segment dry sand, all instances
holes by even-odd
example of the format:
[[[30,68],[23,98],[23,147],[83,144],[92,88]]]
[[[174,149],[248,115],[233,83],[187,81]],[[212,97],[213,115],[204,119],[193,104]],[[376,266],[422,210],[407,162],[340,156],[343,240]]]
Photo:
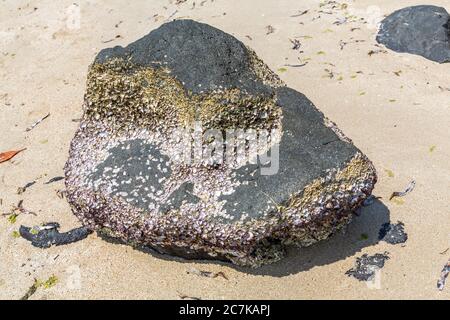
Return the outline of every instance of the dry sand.
[[[378,0],[338,1],[349,4],[347,10],[356,16],[365,18],[370,23],[350,22],[339,25],[334,24],[345,10],[332,9],[332,14],[316,12],[329,10],[329,6],[319,7],[319,1],[219,0],[191,1],[176,5],[175,1],[129,1],[107,0],[77,1],[81,19],[80,29],[70,18],[72,0],[57,1],[1,0],[0,8],[0,151],[27,147],[25,151],[9,162],[0,165],[0,212],[7,212],[22,198],[26,209],[36,212],[37,216],[21,214],[13,224],[0,216],[0,299],[20,299],[36,279],[45,280],[54,274],[59,281],[49,289],[39,288],[31,299],[179,299],[180,294],[205,299],[247,298],[266,299],[370,299],[450,298],[450,283],[442,293],[436,289],[436,282],[443,266],[450,256],[450,235],[449,166],[450,152],[450,91],[443,89],[449,87],[450,64],[440,65],[416,56],[391,52],[368,55],[368,51],[375,50],[376,18],[399,8],[425,2],[409,0]],[[23,239],[12,236],[21,224],[32,225],[54,221],[61,223],[63,232],[79,225],[65,200],[59,199],[56,190],[65,188],[62,181],[47,185],[43,183],[51,178],[62,175],[70,141],[78,124],[72,120],[80,117],[87,69],[98,51],[106,47],[129,44],[165,22],[172,14],[174,18],[189,18],[208,23],[234,35],[253,48],[272,69],[277,70],[288,85],[304,93],[366,153],[378,169],[379,181],[374,192],[381,200],[362,211],[344,234],[339,234],[327,241],[306,249],[291,249],[286,259],[276,264],[253,270],[237,268],[227,264],[204,262],[191,262],[146,254],[126,246],[107,243],[93,235],[81,242],[47,250],[36,249]],[[388,251],[391,258],[382,270],[378,285],[369,286],[345,275],[359,255]],[[377,242],[377,236],[381,223],[403,221],[410,238],[404,246]],[[416,189],[400,201],[388,201],[392,191],[403,190],[412,178],[417,181]],[[200,277],[186,272],[192,268],[225,273],[229,279]],[[41,179],[22,195],[17,195],[17,188],[43,175]],[[29,133],[24,131],[27,127],[47,113],[52,115]],[[290,39],[300,37],[303,53],[293,50]],[[429,1],[433,4],[450,7],[447,0]],[[308,61],[305,67],[284,67],[285,64],[300,64]],[[305,10],[310,10],[302,16],[289,17]],[[274,27],[274,32],[267,35],[267,25]],[[340,40],[348,42],[341,51]]]

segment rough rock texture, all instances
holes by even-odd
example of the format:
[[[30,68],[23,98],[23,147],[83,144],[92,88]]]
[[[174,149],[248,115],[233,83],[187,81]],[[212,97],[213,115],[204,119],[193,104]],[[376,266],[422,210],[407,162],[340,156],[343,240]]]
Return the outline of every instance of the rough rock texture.
[[[306,246],[327,238],[350,221],[354,210],[370,195],[376,180],[376,173],[372,164],[304,95],[286,87],[277,76],[248,48],[234,37],[210,26],[189,20],[179,20],[165,24],[126,48],[118,47],[101,51],[89,69],[83,120],[71,144],[69,159],[65,167],[67,196],[74,212],[87,228],[136,246],[148,246],[160,252],[190,258],[219,259],[253,267],[280,260],[288,243]],[[257,137],[268,136],[266,143],[251,144],[251,135],[242,141],[242,130]],[[188,143],[204,134],[205,139],[191,147]],[[214,129],[216,134],[209,135],[207,129]],[[255,158],[267,152],[268,158]],[[269,166],[279,169],[268,173]],[[226,153],[224,161],[216,157]],[[204,156],[197,159],[198,149]]]
[[[450,16],[444,8],[440,7],[425,5],[421,5],[406,8],[396,11],[383,20],[377,38],[378,42],[395,51],[420,55],[428,59],[441,63],[450,62]]]

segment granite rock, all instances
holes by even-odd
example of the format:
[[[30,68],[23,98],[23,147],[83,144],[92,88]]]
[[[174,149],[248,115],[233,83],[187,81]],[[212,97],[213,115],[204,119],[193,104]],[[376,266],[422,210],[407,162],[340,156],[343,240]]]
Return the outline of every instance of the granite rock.
[[[236,264],[255,267],[282,259],[287,244],[306,246],[327,238],[350,222],[354,211],[371,193],[376,181],[376,173],[372,164],[333,123],[329,120],[302,94],[287,87],[252,51],[234,37],[208,25],[189,20],[177,20],[163,25],[146,36],[124,48],[118,47],[101,51],[89,69],[82,122],[70,146],[70,155],[65,167],[67,198],[75,214],[87,228],[135,246],[151,248],[159,252],[188,258],[226,260]]]

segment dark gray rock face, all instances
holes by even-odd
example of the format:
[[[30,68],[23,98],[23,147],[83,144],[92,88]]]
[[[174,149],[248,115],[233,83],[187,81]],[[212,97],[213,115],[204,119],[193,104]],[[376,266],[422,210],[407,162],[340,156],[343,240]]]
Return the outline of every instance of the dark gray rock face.
[[[262,94],[270,92],[271,88],[264,85],[251,69],[248,57],[248,51],[244,44],[232,36],[220,30],[210,26],[206,29],[204,24],[194,23],[190,20],[178,20],[171,23],[165,24],[148,35],[124,48],[118,47],[101,51],[96,59],[96,63],[102,63],[115,57],[128,58],[135,64],[143,66],[156,67],[164,66],[171,70],[171,74],[181,81],[186,89],[195,92],[213,90],[220,87],[227,88],[239,88]]]
[[[239,185],[234,193],[222,196],[220,200],[226,200],[225,208],[237,214],[247,213],[254,216],[260,216],[269,210],[275,210],[274,203],[281,204],[286,203],[288,195],[294,194],[301,190],[309,183],[328,169],[338,167],[353,157],[358,151],[353,145],[338,138],[333,130],[323,125],[324,117],[304,95],[290,88],[282,87],[277,90],[277,104],[283,109],[283,117],[282,124],[284,132],[280,142],[279,163],[279,171],[273,175],[262,175],[260,165],[250,164],[243,166],[236,170],[240,181],[248,181],[249,183]],[[272,199],[272,203],[262,202],[257,199]],[[230,208],[233,203],[239,204],[234,208]],[[256,172],[251,176],[249,172]]]
[[[376,174],[372,164],[304,95],[286,87],[277,76],[248,48],[235,38],[210,26],[189,20],[181,20],[165,24],[148,35],[125,48],[118,47],[101,51],[89,70],[83,120],[71,144],[70,155],[65,168],[67,197],[73,211],[86,227],[135,246],[152,248],[160,252],[190,258],[227,260],[240,265],[257,266],[279,260],[284,255],[284,246],[290,244],[306,246],[327,238],[350,221],[354,210],[370,195],[376,181]]]
[[[440,63],[450,62],[450,16],[444,8],[435,6],[423,5],[406,8],[396,11],[383,20],[377,38],[378,42],[397,52],[415,54]]]

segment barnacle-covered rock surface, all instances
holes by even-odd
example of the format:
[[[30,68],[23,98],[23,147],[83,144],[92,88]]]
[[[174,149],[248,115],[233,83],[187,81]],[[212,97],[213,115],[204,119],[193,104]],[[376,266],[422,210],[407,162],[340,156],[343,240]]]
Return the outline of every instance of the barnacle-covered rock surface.
[[[289,88],[248,48],[234,37],[210,26],[189,20],[178,20],[165,24],[126,48],[118,47],[101,51],[89,69],[83,119],[71,144],[69,158],[65,167],[68,200],[76,216],[89,228],[136,246],[148,246],[160,252],[189,258],[226,260],[236,264],[255,267],[282,259],[287,244],[306,246],[327,238],[350,221],[354,211],[371,193],[377,177],[373,165],[304,95]]]
[[[440,63],[450,62],[450,16],[445,8],[428,5],[420,5],[404,8],[396,11],[384,19],[381,24],[379,32],[377,36],[377,41],[392,50],[398,52],[415,54]]]

